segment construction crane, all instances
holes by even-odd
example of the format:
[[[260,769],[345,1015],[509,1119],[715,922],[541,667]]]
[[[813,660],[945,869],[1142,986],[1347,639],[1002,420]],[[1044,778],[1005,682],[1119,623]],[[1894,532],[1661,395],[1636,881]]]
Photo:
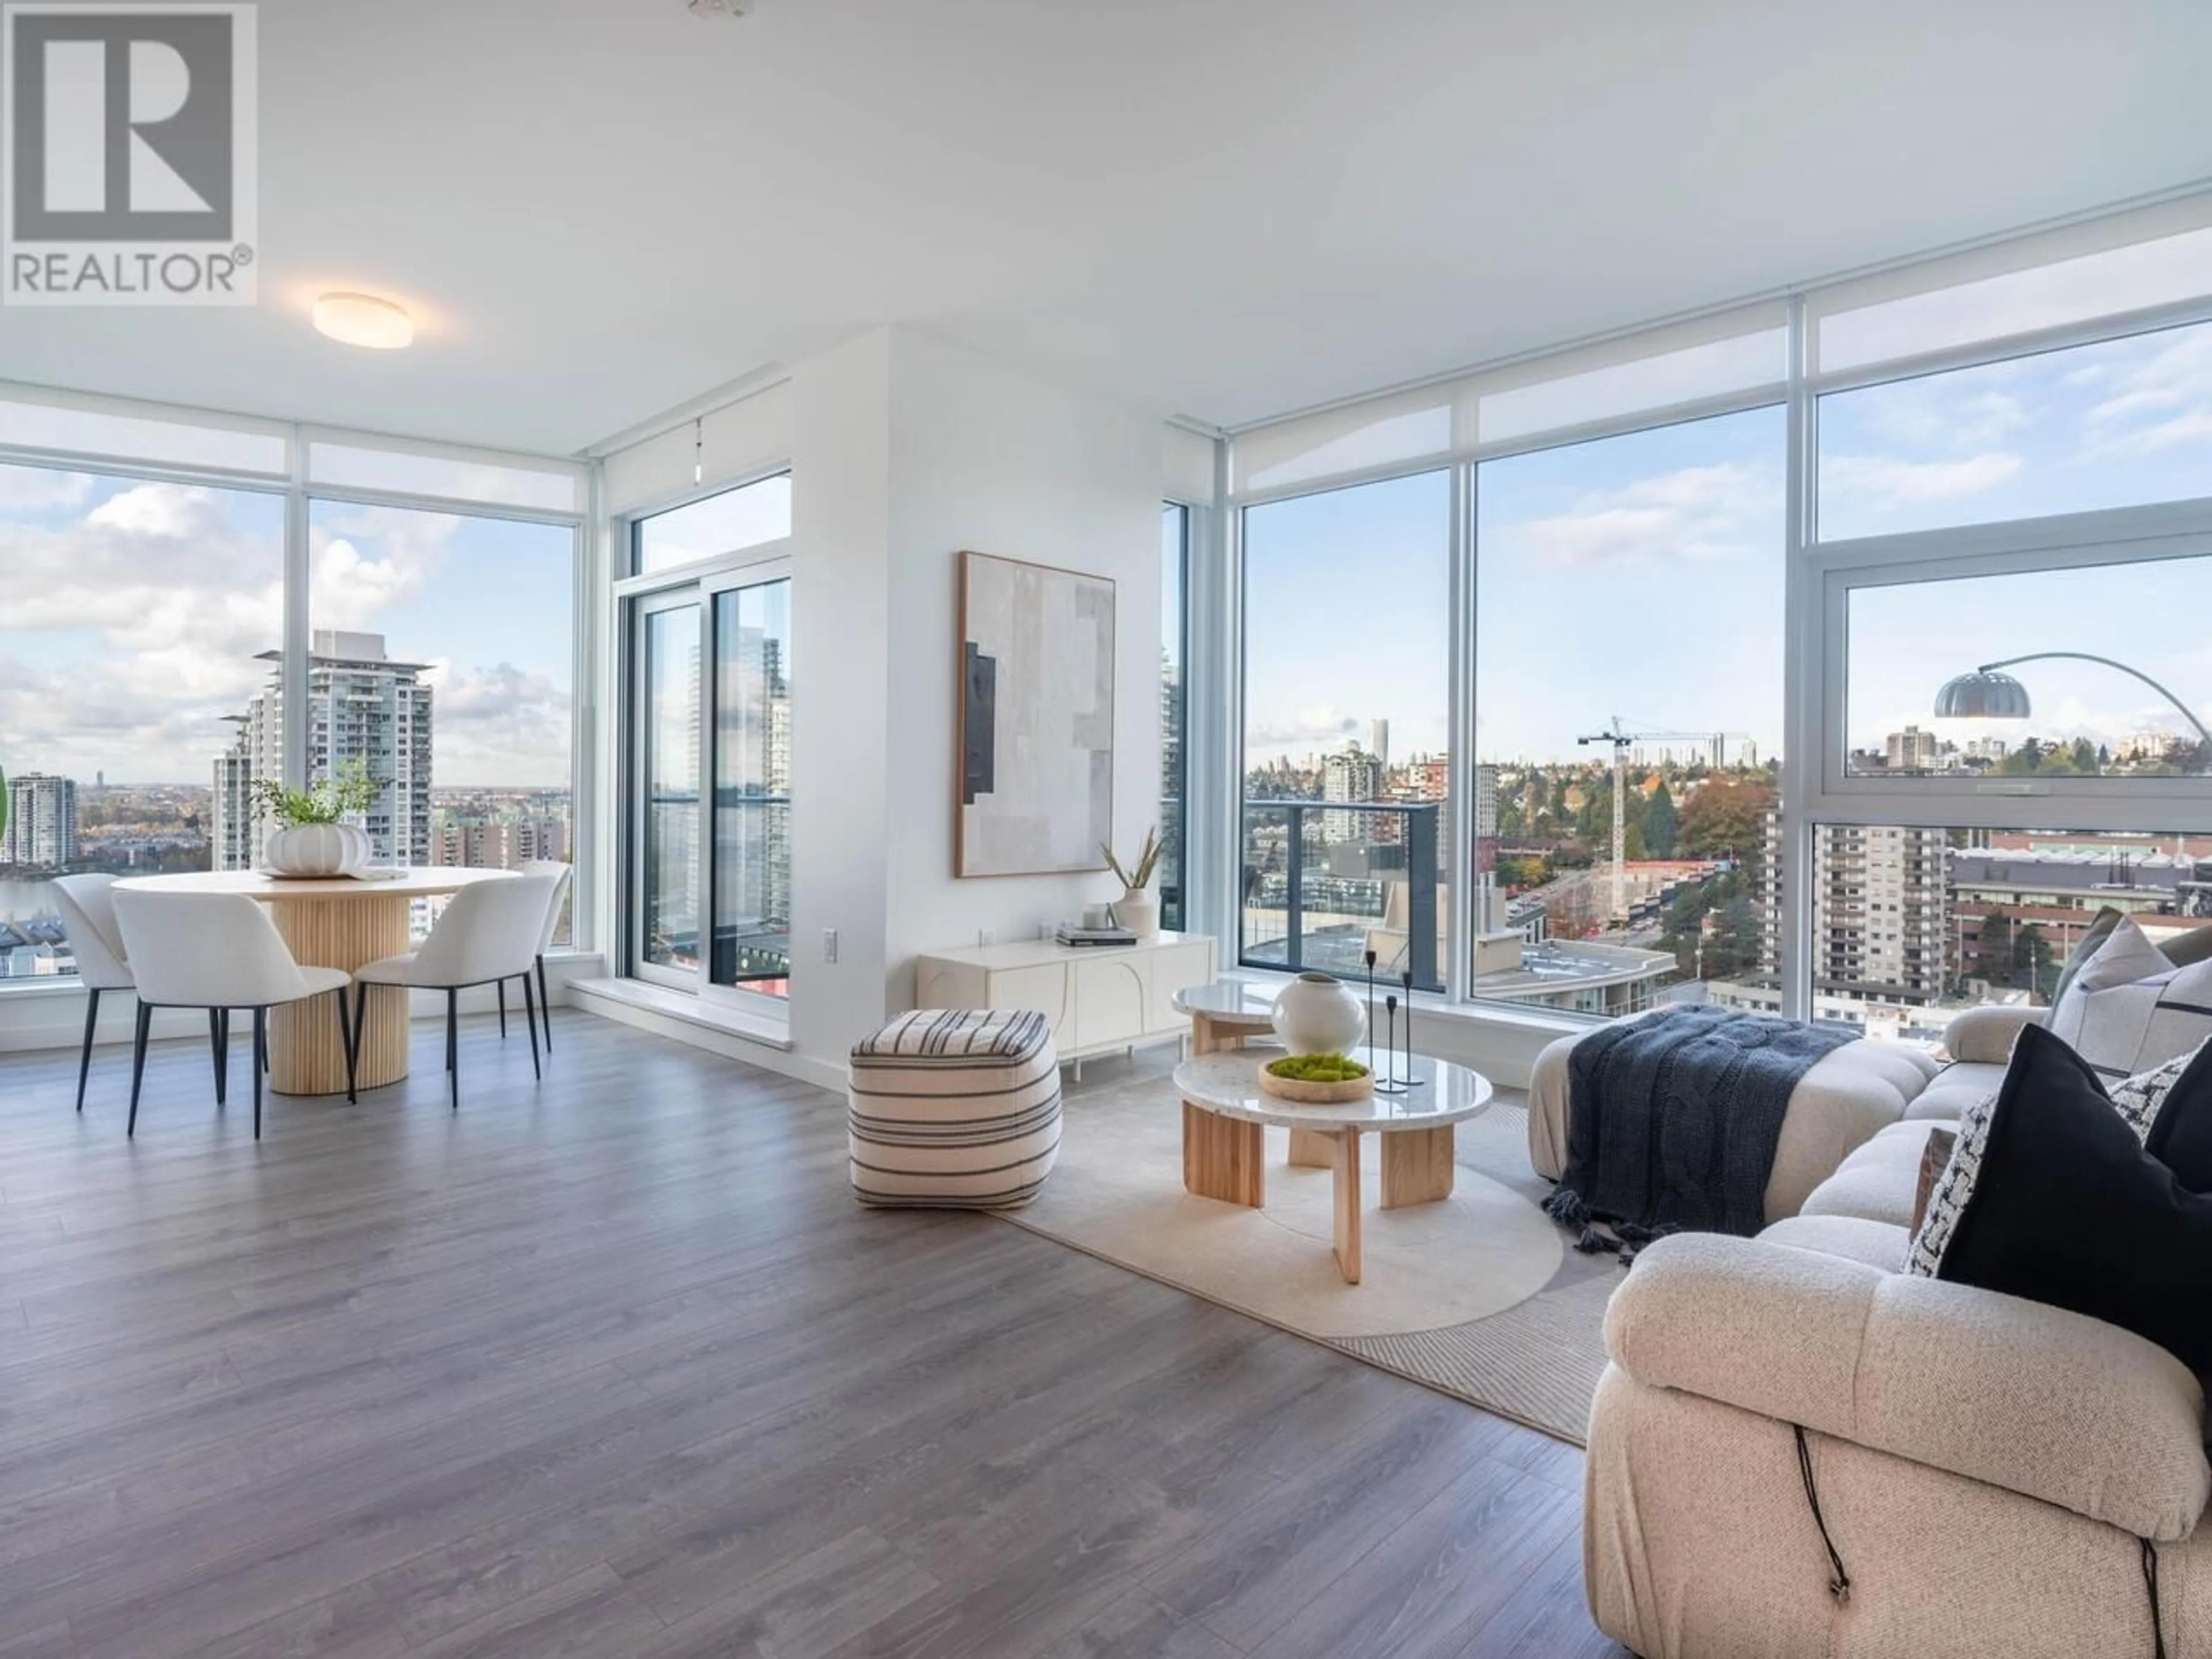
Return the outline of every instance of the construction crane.
[[[1625,927],[1630,917],[1626,895],[1625,787],[1625,763],[1629,747],[1643,742],[1681,741],[1714,742],[1716,765],[1720,763],[1719,745],[1730,739],[1748,739],[1748,733],[1729,732],[1701,732],[1627,730],[1620,716],[1612,716],[1607,731],[1577,737],[1577,744],[1611,744],[1613,751],[1611,920]]]

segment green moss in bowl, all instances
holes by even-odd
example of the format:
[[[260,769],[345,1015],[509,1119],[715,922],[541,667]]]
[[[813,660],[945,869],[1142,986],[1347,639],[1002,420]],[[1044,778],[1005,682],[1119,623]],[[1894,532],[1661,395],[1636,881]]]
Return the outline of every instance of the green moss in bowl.
[[[1267,1069],[1271,1074],[1284,1079],[1324,1083],[1342,1083],[1364,1079],[1370,1075],[1368,1067],[1340,1054],[1286,1056],[1268,1063]]]

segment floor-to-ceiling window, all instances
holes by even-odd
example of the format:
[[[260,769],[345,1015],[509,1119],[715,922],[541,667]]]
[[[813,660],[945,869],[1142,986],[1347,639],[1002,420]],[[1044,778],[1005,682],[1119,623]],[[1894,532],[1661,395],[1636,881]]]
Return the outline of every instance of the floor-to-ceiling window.
[[[282,494],[62,470],[0,465],[0,986],[74,974],[76,965],[49,886],[52,877],[70,872],[154,873],[228,867],[258,853],[253,824],[226,811],[219,787],[283,635],[284,503]]]
[[[1161,768],[1159,830],[1162,850],[1158,877],[1162,926],[1176,930],[1184,925],[1184,870],[1186,857],[1187,793],[1185,687],[1186,630],[1189,508],[1170,501],[1164,506],[1162,518],[1162,640],[1160,669]]]
[[[792,711],[793,693],[787,477],[774,477],[632,522],[632,578],[623,582],[629,669],[631,970],[641,977],[689,991],[786,999],[790,974]]]
[[[1436,471],[1254,506],[1243,512],[1244,711],[1241,958],[1253,965],[1361,974],[1371,951],[1380,976],[1439,990],[1449,957],[1448,830],[1452,488],[1449,473]]]
[[[307,682],[308,776],[319,779],[349,767],[363,768],[380,788],[366,824],[376,858],[401,864],[515,869],[534,860],[570,861],[575,840],[572,771],[575,531],[568,525],[318,498],[310,504],[310,635]],[[275,666],[253,711],[281,696]],[[427,924],[437,905],[422,902],[418,922]]]
[[[5,592],[0,610],[0,984],[71,974],[75,965],[46,885],[55,874],[253,868],[268,825],[254,794],[257,782],[302,786],[351,760],[385,787],[365,825],[382,857],[414,863],[517,863],[522,856],[574,857],[574,600],[585,475],[576,465],[86,398],[44,403],[27,394],[0,398],[0,527]]]
[[[1756,979],[1762,972],[1765,823],[1775,803],[1784,714],[1784,417],[1776,406],[1498,458],[1474,468],[1474,894],[1471,994],[1612,1014],[1702,995],[1708,982]]]
[[[1229,468],[1242,544],[1243,767],[1242,956],[1248,965],[1351,968],[1402,935],[1372,923],[1374,848],[1346,844],[1353,786],[1379,778],[1396,805],[1412,799],[1407,708],[1431,710],[1443,860],[1435,879],[1443,980],[1456,994],[1602,1015],[1690,1000],[1819,1016],[1881,1035],[1932,1041],[1959,1009],[1986,999],[2039,1000],[2100,905],[2134,913],[2156,937],[2212,927],[2212,691],[2196,624],[2212,592],[2212,197],[1844,282],[1292,418],[1237,436]],[[1405,554],[1406,499],[1426,490],[1425,557]]]

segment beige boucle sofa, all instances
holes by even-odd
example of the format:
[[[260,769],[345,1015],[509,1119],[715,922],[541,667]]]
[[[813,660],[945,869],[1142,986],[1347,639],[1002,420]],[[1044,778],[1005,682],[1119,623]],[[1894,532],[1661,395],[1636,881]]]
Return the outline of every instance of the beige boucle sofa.
[[[2197,1378],[2165,1350],[2119,1328],[2052,1307],[1901,1273],[1920,1150],[1936,1121],[1923,1117],[1881,1127],[1805,1198],[1800,1216],[1775,1221],[1756,1240],[1704,1234],[1669,1237],[1644,1249],[1610,1304],[1604,1329],[1609,1362],[1593,1405],[1586,1469],[1585,1582],[1596,1623],[1644,1659],[2094,1659],[2155,1653],[2141,1540],[2155,1543],[2165,1652],[2176,1659],[2212,1656],[2212,1468],[2206,1463],[2204,1397]],[[2021,1017],[1951,1039],[1973,1054],[1943,1074],[1961,1089],[1993,1087],[2003,1059]],[[1821,1515],[1850,1582],[1847,1600],[1831,1595],[1832,1568],[1801,1474],[1794,1425],[1805,1428]]]
[[[1906,1045],[1859,1040],[1844,1045],[1813,1064],[1793,1091],[1778,1139],[1775,1163],[1765,1194],[1765,1217],[1770,1223],[1796,1215],[1852,1152],[1899,1121],[1955,1121],[1970,1104],[2001,1084],[2014,1039],[2023,1024],[2047,1018],[2048,1010],[1994,1005],[1966,1011],[1947,1030],[1948,1064]],[[1528,1112],[1528,1156],[1536,1173],[1556,1182],[1566,1164],[1569,1090],[1568,1054],[1580,1035],[1559,1039],[1542,1050],[1532,1072]]]

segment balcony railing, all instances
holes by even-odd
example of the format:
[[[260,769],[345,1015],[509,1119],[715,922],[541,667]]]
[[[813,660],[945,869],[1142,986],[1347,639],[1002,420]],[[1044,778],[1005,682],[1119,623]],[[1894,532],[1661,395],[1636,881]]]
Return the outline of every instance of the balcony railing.
[[[1409,971],[1417,988],[1440,992],[1444,957],[1440,872],[1442,803],[1247,799],[1243,804],[1243,870],[1240,960],[1244,965],[1294,970],[1317,969],[1352,979],[1364,975],[1366,952],[1376,952],[1377,976],[1390,983]]]

